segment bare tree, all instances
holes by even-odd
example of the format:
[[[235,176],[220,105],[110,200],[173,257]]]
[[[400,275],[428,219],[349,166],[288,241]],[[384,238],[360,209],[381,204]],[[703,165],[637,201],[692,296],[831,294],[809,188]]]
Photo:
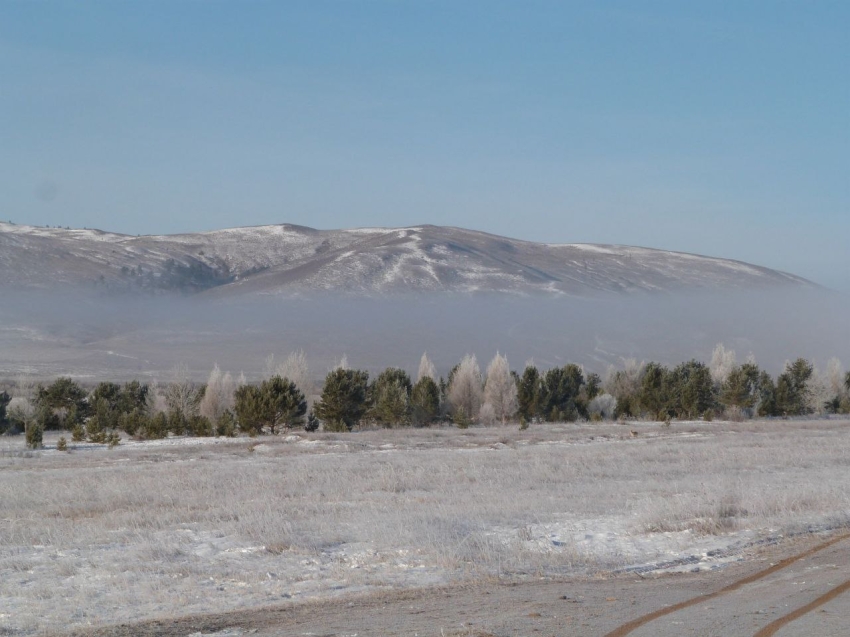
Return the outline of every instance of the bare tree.
[[[482,380],[479,367],[475,355],[467,355],[461,361],[452,377],[448,392],[448,398],[451,405],[451,411],[454,416],[471,420],[477,418],[481,407],[483,395]]]
[[[203,397],[199,403],[199,413],[214,423],[228,410],[232,410],[234,401],[234,389],[232,377],[229,372],[223,374],[216,363],[210,374]]]
[[[437,376],[436,369],[426,352],[422,356],[420,361],[417,379],[417,383],[421,380],[426,377],[436,382],[437,380]]]
[[[171,381],[164,394],[166,403],[169,411],[176,413],[186,419],[197,415],[199,402],[202,396],[202,390],[192,380],[188,368],[185,364],[179,364],[173,369]]]
[[[718,343],[713,351],[709,368],[712,379],[716,384],[721,385],[726,381],[729,375],[736,365],[736,354],[734,350],[727,350],[722,343]]]
[[[495,418],[504,424],[516,414],[518,408],[517,391],[516,383],[511,375],[507,358],[497,352],[487,369],[486,383],[484,389],[484,406],[491,410]]]

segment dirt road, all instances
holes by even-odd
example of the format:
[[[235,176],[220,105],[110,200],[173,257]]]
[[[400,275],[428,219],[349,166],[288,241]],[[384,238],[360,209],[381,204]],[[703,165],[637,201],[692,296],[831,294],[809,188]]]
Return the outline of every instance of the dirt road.
[[[759,549],[746,556],[747,560],[707,573],[671,574],[641,578],[633,575],[566,581],[485,582],[472,585],[389,593],[309,603],[107,628],[74,634],[92,637],[220,635],[295,636],[468,636],[472,637],[528,635],[553,636],[573,635],[609,637],[720,636],[788,637],[794,635],[840,636],[850,634],[850,535],[837,533],[830,536],[810,536]]]

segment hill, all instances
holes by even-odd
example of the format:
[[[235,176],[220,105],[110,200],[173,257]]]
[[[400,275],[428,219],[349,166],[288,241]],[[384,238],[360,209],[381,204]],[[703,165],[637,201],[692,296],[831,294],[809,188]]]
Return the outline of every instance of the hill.
[[[783,286],[811,286],[810,282],[790,274],[734,260],[622,245],[532,243],[459,228],[431,226],[321,230],[287,224],[238,228],[191,234],[132,236],[87,229],[46,228],[0,223],[0,279],[2,285],[23,289],[43,289],[58,286],[82,286],[110,291],[157,291],[172,290],[218,296],[249,294],[272,295],[321,291],[369,294],[432,291],[467,292],[504,292],[521,294],[582,295],[603,292],[670,292],[679,290],[762,289]]]

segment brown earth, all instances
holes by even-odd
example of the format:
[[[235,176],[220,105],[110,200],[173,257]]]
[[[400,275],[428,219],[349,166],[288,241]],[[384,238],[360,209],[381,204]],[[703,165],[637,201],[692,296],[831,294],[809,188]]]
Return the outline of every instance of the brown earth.
[[[753,635],[757,637],[805,635],[824,637],[850,634],[850,605],[845,595],[850,588],[850,533],[837,533],[830,536],[806,536],[751,550],[741,561],[710,572],[667,574],[653,576],[617,575],[583,579],[506,582],[494,580],[455,586],[345,597],[330,600],[108,627],[71,633],[77,637],[181,636],[198,635],[317,636],[330,637],[380,635],[479,637],[593,635],[613,637]]]

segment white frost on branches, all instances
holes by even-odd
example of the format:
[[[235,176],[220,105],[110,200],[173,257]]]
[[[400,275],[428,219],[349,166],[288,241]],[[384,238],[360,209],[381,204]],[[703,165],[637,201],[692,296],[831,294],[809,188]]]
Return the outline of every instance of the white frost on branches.
[[[483,395],[482,380],[479,366],[475,356],[471,354],[464,357],[458,366],[451,380],[448,392],[448,396],[453,413],[463,412],[468,419],[475,419],[478,415],[481,407]]]
[[[232,410],[234,402],[234,386],[232,378],[229,372],[223,374],[216,363],[208,379],[205,392],[199,407],[200,414],[214,423],[228,410]]]
[[[424,352],[421,358],[418,371],[417,382],[422,380],[423,378],[427,377],[436,382],[437,378],[436,369],[426,352]]]
[[[722,384],[725,382],[736,365],[736,354],[734,350],[727,350],[723,343],[719,343],[714,349],[709,367],[710,373],[713,381],[718,384]]]
[[[507,358],[497,352],[488,366],[486,376],[486,383],[484,389],[484,404],[482,408],[482,420],[486,420],[483,416],[487,415],[489,420],[490,409],[492,412],[492,417],[504,424],[516,414],[518,407],[516,383],[511,375]]]

